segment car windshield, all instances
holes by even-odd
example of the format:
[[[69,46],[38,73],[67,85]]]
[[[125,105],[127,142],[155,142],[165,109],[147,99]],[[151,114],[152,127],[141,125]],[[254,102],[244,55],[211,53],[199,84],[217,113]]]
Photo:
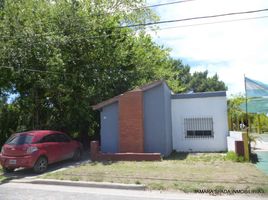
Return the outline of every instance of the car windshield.
[[[16,145],[31,144],[33,136],[31,135],[13,135],[15,136],[11,136],[7,141],[6,144]]]

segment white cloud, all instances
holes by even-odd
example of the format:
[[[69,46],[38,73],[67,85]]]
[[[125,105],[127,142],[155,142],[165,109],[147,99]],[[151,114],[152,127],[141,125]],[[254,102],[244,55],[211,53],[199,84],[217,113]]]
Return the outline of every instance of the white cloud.
[[[159,30],[156,36],[153,32],[152,35],[157,42],[166,46],[172,48],[171,56],[183,59],[185,62],[189,61],[193,71],[202,70],[209,70],[210,74],[217,73],[221,79],[228,85],[229,90],[228,94],[240,93],[244,91],[243,78],[244,74],[253,79],[268,83],[267,73],[268,69],[268,18],[257,19],[249,20],[198,26],[184,27],[173,29]],[[185,18],[217,14],[261,9],[268,8],[268,1],[262,0],[216,0],[197,0],[191,2],[158,7],[156,11],[160,16],[162,20],[178,19]],[[159,26],[162,27],[179,26],[219,21],[255,17],[268,15],[268,11],[263,13],[251,14],[213,19],[202,20],[170,24]],[[155,4],[160,2],[151,0],[147,4]]]

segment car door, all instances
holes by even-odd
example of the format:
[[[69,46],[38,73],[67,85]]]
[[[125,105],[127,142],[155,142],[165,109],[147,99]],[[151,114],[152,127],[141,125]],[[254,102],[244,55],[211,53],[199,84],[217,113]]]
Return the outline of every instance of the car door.
[[[73,156],[74,148],[73,150],[73,145],[70,138],[67,135],[63,134],[57,134],[57,139],[59,143],[61,151],[60,159],[63,160],[71,158]]]
[[[51,135],[43,136],[45,137],[41,139],[40,143],[42,143],[42,147],[46,153],[47,158],[49,163],[53,163],[58,161],[60,160],[60,156],[61,150],[57,141],[56,134],[49,134]]]

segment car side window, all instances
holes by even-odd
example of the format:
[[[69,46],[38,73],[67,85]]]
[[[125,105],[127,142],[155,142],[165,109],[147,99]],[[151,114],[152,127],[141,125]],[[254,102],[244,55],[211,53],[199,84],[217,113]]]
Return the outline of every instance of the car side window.
[[[56,139],[54,134],[50,134],[52,135],[48,135],[44,137],[40,140],[40,143],[56,142]]]
[[[58,142],[68,142],[71,140],[64,134],[58,134],[57,137]]]
[[[71,140],[72,139],[68,136],[64,134],[62,134],[64,142],[65,141],[66,142],[70,142]]]

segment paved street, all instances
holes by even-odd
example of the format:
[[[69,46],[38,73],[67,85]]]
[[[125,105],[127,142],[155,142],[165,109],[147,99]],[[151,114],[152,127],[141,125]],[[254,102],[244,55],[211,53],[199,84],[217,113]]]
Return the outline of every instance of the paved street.
[[[255,151],[268,151],[268,134],[256,134],[257,137],[256,142],[257,143],[252,143],[252,146]]]
[[[258,158],[258,162],[256,163],[256,167],[268,175],[268,134],[256,134],[257,138],[255,143],[252,144],[253,148],[253,151],[257,154]]]
[[[169,193],[157,191],[152,192],[148,191],[119,190],[81,187],[62,186],[48,185],[29,184],[23,183],[8,183],[0,185],[0,199],[3,200],[71,200],[75,199],[84,200],[139,200],[164,200],[162,199],[171,200],[175,199],[178,200],[228,200],[234,199],[241,200],[255,200],[268,199],[267,197],[259,196],[242,195],[236,196],[230,195],[214,196],[198,194]]]

